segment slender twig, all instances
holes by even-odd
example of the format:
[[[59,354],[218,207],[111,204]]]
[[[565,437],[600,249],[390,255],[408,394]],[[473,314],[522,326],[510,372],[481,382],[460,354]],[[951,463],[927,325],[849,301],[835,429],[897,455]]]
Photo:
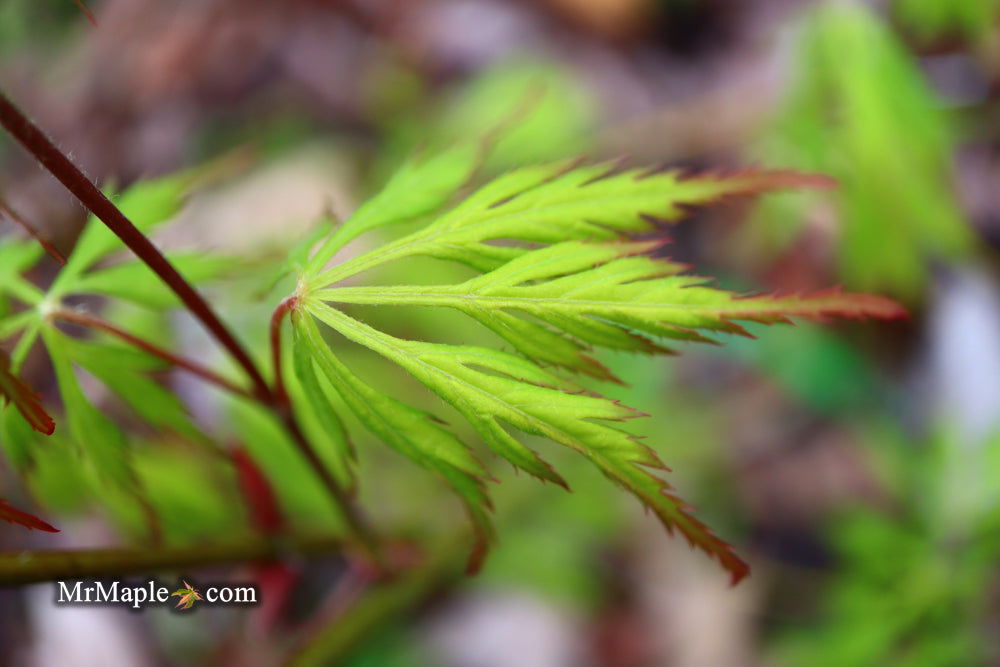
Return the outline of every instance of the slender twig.
[[[0,124],[86,207],[111,230],[131,250],[155,272],[246,372],[253,384],[255,392],[262,397],[269,397],[270,389],[248,353],[230,332],[211,307],[151,242],[83,173],[69,158],[0,91]]]
[[[222,564],[277,560],[291,555],[320,556],[342,553],[345,544],[341,538],[325,535],[291,535],[278,540],[256,536],[238,540],[203,544],[187,547],[170,547],[154,549],[115,549],[0,552],[0,586],[20,585],[56,580],[106,577],[169,570],[184,570]]]
[[[140,338],[99,317],[73,310],[60,309],[52,311],[49,315],[51,318],[105,332],[122,340],[142,350],[229,392],[251,399],[255,398],[248,390],[221,376],[210,369],[193,360],[182,357],[149,341]]]
[[[271,357],[273,366],[274,386],[271,391],[277,413],[297,448],[314,469],[343,512],[345,521],[351,529],[361,540],[372,558],[375,566],[384,572],[388,572],[388,568],[379,548],[377,542],[366,521],[346,490],[336,479],[321,459],[296,420],[283,378],[282,359],[282,325],[287,316],[293,311],[297,303],[297,297],[292,296],[283,300],[274,310],[270,324]]]
[[[279,303],[273,313],[270,323],[270,341],[274,383],[273,392],[278,401],[285,403],[289,401],[283,377],[281,332],[284,319],[293,311],[297,302],[297,297],[291,296]]]
[[[76,5],[85,16],[94,28],[98,27],[96,19],[94,15],[82,0],[73,0]]]
[[[0,196],[0,213],[2,213],[18,224],[31,236],[36,240],[49,255],[62,265],[66,265],[66,259],[58,249],[54,246],[49,238],[30,223],[20,214],[10,206],[11,205]]]

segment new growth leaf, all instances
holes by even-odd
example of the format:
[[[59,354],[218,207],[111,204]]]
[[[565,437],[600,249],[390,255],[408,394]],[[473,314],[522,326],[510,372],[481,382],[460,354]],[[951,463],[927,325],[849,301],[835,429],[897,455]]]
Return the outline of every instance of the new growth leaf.
[[[793,316],[816,318],[894,318],[903,312],[888,299],[833,290],[804,295],[742,295],[719,289],[705,279],[686,274],[688,267],[650,255],[663,241],[634,238],[657,230],[659,222],[677,222],[692,207],[788,187],[828,186],[826,179],[786,172],[761,171],[692,175],[674,171],[645,171],[565,163],[520,169],[499,177],[416,230],[365,253],[328,266],[344,239],[392,221],[420,218],[431,208],[423,197],[392,198],[397,179],[326,241],[301,274],[294,315],[298,373],[305,386],[314,386],[319,372],[366,428],[394,448],[445,479],[462,499],[475,527],[477,543],[471,567],[475,567],[493,536],[486,485],[492,476],[457,437],[433,417],[375,389],[351,372],[324,340],[317,323],[395,363],[458,411],[494,453],[535,477],[566,487],[566,482],[552,466],[515,436],[517,432],[543,437],[577,451],[656,514],[668,530],[678,529],[691,543],[717,558],[737,582],[749,573],[748,565],[696,518],[661,475],[667,469],[657,453],[623,429],[623,422],[642,415],[633,409],[589,391],[565,373],[570,371],[592,379],[618,381],[595,356],[600,348],[651,354],[671,353],[666,342],[713,342],[711,334],[747,334],[737,321],[776,323]],[[349,313],[352,305],[451,308],[472,318],[504,339],[513,351],[403,339],[375,328]],[[416,255],[464,263],[480,275],[455,284],[357,286],[343,281],[387,263]],[[405,174],[409,181],[445,182],[444,176],[410,166]],[[444,161],[427,160],[424,170],[455,168]],[[448,200],[439,190],[432,199],[437,206]]]

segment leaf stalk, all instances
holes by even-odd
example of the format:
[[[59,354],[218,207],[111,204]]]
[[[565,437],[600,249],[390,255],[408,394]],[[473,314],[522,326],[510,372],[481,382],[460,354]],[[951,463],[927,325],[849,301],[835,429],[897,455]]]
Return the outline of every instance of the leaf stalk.
[[[78,311],[65,309],[59,309],[49,312],[49,318],[82,326],[107,333],[178,368],[186,371],[230,393],[252,399],[256,398],[251,392],[193,360],[182,357],[149,341],[138,337],[101,318]]]

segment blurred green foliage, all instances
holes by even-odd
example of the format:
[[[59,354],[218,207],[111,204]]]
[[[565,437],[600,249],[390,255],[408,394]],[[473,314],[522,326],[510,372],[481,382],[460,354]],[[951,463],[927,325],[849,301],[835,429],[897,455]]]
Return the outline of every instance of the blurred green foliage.
[[[801,324],[793,328],[782,326],[768,328],[756,326],[749,329],[759,340],[735,338],[718,355],[728,357],[732,356],[752,363],[757,371],[776,380],[788,394],[797,398],[811,411],[840,418],[847,418],[862,411],[883,409],[887,406],[871,404],[872,396],[880,396],[880,382],[859,349],[838,334],[810,324]]]
[[[891,495],[887,512],[857,508],[843,515],[830,535],[840,559],[828,585],[819,622],[789,632],[781,648],[782,664],[848,667],[875,665],[949,666],[994,664],[1000,655],[987,638],[996,631],[988,590],[997,583],[996,565],[1000,556],[1000,490],[994,482],[1000,478],[1000,436],[977,447],[944,434],[919,447],[898,435],[880,436],[875,451],[883,455],[882,466]]]
[[[81,11],[71,0],[4,0],[0,5],[0,56],[7,58],[23,53],[27,49],[59,49],[67,43],[71,31],[85,29],[80,21]]]
[[[379,175],[383,177],[416,149],[440,150],[458,143],[493,135],[497,140],[487,156],[486,172],[495,173],[518,166],[582,155],[592,147],[590,134],[598,120],[596,97],[564,68],[551,62],[516,59],[499,63],[456,86],[444,98],[432,96],[405,70],[387,67],[374,81],[370,95],[373,115],[380,120],[387,145],[382,155]]]
[[[765,138],[761,150],[764,161],[832,175],[840,182],[831,200],[837,216],[837,258],[842,279],[851,289],[886,290],[911,301],[921,299],[933,261],[959,261],[972,255],[974,239],[957,201],[952,162],[953,130],[928,84],[900,42],[871,10],[853,3],[823,3],[810,11],[801,37],[796,80],[786,106]],[[799,222],[806,218],[801,201],[786,200],[760,207],[761,226],[778,225],[769,243],[784,246],[796,236]]]
[[[596,99],[586,91],[579,81],[559,67],[538,62],[513,61],[480,73],[464,89],[457,100],[447,108],[439,120],[437,131],[446,144],[463,138],[479,136],[498,127],[505,128],[491,152],[488,165],[494,171],[582,154],[590,147],[588,132],[596,123]]]
[[[975,43],[987,43],[996,44],[995,28],[1000,15],[1000,0],[895,0],[892,6],[894,13],[904,25],[912,30],[921,41],[928,42],[958,35]]]

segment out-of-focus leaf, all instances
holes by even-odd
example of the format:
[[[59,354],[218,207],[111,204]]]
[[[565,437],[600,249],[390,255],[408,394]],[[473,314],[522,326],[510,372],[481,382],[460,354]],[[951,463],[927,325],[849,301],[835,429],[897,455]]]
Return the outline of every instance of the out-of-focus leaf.
[[[219,452],[182,446],[168,446],[164,444],[144,443],[143,447],[135,448],[132,458],[134,469],[149,502],[159,518],[165,540],[169,543],[187,544],[219,536],[238,534],[245,521],[243,505],[236,491],[236,481],[229,461]],[[133,519],[126,524],[138,531],[145,527]]]
[[[799,80],[784,110],[763,142],[763,159],[832,175],[841,183],[832,198],[840,221],[838,260],[842,277],[849,287],[859,289],[888,289],[911,301],[921,295],[932,260],[954,261],[970,255],[975,241],[956,199],[952,162],[953,138],[938,101],[898,41],[871,10],[859,3],[822,3],[812,9],[801,43]],[[801,206],[780,210],[765,205],[759,209],[761,224],[748,231],[766,235],[776,219],[805,219]]]
[[[23,469],[32,461],[34,453],[34,446],[37,442],[34,430],[14,404],[0,406],[0,443],[3,447],[7,460],[18,469]]]
[[[140,231],[148,233],[156,226],[174,216],[180,210],[193,177],[190,172],[181,172],[158,179],[140,181],[116,198],[115,203],[125,216],[130,219]],[[63,295],[83,273],[114,251],[124,248],[124,244],[99,220],[91,215],[67,263],[59,273],[49,292]]]
[[[45,410],[41,402],[40,396],[12,372],[10,359],[4,351],[0,350],[0,395],[5,403],[9,401],[14,404],[33,429],[50,436],[55,430],[55,423]]]
[[[51,326],[45,326],[40,333],[51,358],[66,414],[66,421],[71,435],[91,460],[99,473],[121,487],[130,488],[134,485],[135,478],[130,466],[125,437],[116,425],[96,408],[83,392],[75,371],[71,354],[72,344],[67,336]]]
[[[29,304],[35,305],[45,296],[38,288],[22,278],[22,274],[34,266],[44,253],[43,249],[34,242],[18,241],[6,238],[0,240],[0,295],[7,295]]]
[[[498,130],[497,141],[488,158],[488,168],[493,172],[530,163],[548,161],[586,152],[590,147],[590,131],[596,122],[595,101],[568,72],[548,64],[521,61],[502,64],[477,76],[432,126],[442,144],[478,136]]]
[[[720,354],[734,354],[739,358],[752,362],[759,371],[778,380],[788,392],[812,409],[827,414],[836,414],[848,417],[860,410],[876,408],[871,399],[878,394],[879,384],[874,371],[859,351],[844,340],[818,326],[803,324],[794,328],[775,328],[760,336],[760,340],[741,338],[733,340],[720,350]],[[764,327],[747,326],[752,334]]]
[[[90,504],[95,498],[91,472],[82,459],[80,450],[70,439],[67,434],[59,433],[45,440],[44,447],[38,447],[30,452],[30,466],[21,465],[32,495],[40,505],[57,514],[66,516],[85,512],[91,508]]]
[[[331,525],[340,526],[340,517],[331,502],[327,492],[274,416],[256,404],[234,399],[230,403],[233,427],[238,440],[242,442],[259,467],[265,473],[277,496],[283,513],[292,528],[314,529],[320,526],[329,531]]]
[[[33,242],[15,240],[10,238],[2,238],[0,242],[0,291],[11,280],[34,266],[44,253],[43,249]]]
[[[5,339],[24,329],[34,321],[38,321],[38,312],[27,310],[0,320],[0,340]]]
[[[21,367],[37,340],[43,325],[41,318],[35,317],[29,319],[26,323],[19,339],[10,356],[12,368],[16,370]]]
[[[893,13],[925,43],[957,35],[962,36],[975,42],[992,41],[996,47],[995,31],[997,22],[1000,17],[1000,0],[894,0],[892,5]]]
[[[1000,472],[1000,437],[993,438],[978,450],[943,433],[927,443],[914,443],[912,438],[897,434],[884,440],[876,450],[891,457],[893,471],[901,478],[895,482],[892,514],[872,508],[856,507],[841,515],[830,534],[840,565],[828,584],[820,627],[798,625],[778,642],[779,663],[845,667],[862,667],[875,664],[949,665],[989,663],[988,606],[982,592],[995,577],[1000,550],[1000,533],[995,522],[998,498],[994,480]]]
[[[85,274],[68,289],[66,293],[90,293],[119,298],[157,309],[164,309],[180,305],[180,301],[172,290],[142,262],[135,260],[121,263]],[[183,253],[170,254],[169,260],[189,283],[198,284],[224,275],[233,269],[236,259],[199,253],[183,254]]]
[[[175,431],[193,438],[201,438],[200,434],[191,422],[185,407],[179,398],[168,389],[146,376],[146,371],[163,368],[163,362],[136,349],[115,345],[87,342],[66,338],[64,342],[68,353],[74,362],[97,378],[112,391],[120,397],[141,417],[150,424],[162,429]]]

